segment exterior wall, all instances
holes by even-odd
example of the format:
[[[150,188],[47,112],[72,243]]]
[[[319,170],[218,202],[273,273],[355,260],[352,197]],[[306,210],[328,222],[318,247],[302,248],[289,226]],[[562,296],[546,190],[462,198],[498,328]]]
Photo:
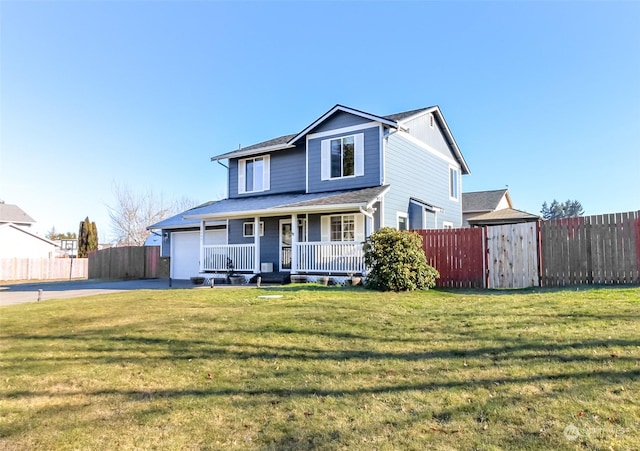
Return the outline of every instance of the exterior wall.
[[[386,182],[392,186],[385,196],[384,203],[384,226],[396,227],[396,215],[398,211],[408,213],[411,196],[445,210],[437,213],[437,224],[435,228],[441,228],[444,221],[453,223],[453,227],[460,227],[462,223],[461,198],[461,171],[458,176],[459,181],[458,200],[450,200],[449,195],[449,169],[452,165],[460,170],[460,165],[451,158],[445,157],[438,152],[430,152],[398,133],[393,133],[386,138]]]
[[[306,187],[305,168],[305,157],[304,142],[295,147],[297,148],[277,151],[270,153],[270,190],[253,193],[238,194],[238,159],[233,159],[229,160],[228,180],[228,188],[229,198],[232,198],[293,192],[304,192]]]
[[[430,127],[430,119],[431,113],[428,113],[409,121],[402,123],[409,129],[408,133],[439,152],[443,155],[450,157],[452,154],[442,131],[441,125],[434,114],[433,116],[434,126]]]
[[[353,132],[331,135],[310,139],[307,144],[308,166],[308,193],[361,188],[380,185],[380,128],[376,126]],[[342,179],[326,180],[321,180],[321,142],[324,140],[357,133],[364,133],[364,175]]]
[[[57,247],[49,243],[27,233],[17,230],[10,226],[0,227],[0,258],[52,258]]]

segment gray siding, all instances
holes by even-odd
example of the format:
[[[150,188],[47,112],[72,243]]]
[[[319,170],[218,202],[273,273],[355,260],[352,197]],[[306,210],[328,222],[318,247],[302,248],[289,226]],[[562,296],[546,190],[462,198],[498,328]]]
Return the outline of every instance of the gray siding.
[[[432,128],[429,124],[430,119],[429,118],[430,114],[426,114],[405,123],[405,126],[409,128],[409,134],[446,156],[451,158],[455,158],[453,153],[444,137],[442,130],[442,126],[438,121],[436,116],[434,116],[434,127]]]
[[[371,122],[371,120],[358,116],[343,112],[337,112],[308,133],[318,133],[335,129],[359,125]]]
[[[454,227],[461,227],[462,221],[461,199],[454,201],[449,199],[449,172],[450,162],[436,155],[421,148],[398,134],[392,134],[387,138],[386,153],[386,182],[392,186],[385,197],[384,208],[384,225],[396,227],[396,212],[402,212],[409,213],[409,197],[415,197],[435,206],[443,208],[443,212],[437,213],[437,224],[435,228],[442,228],[443,221],[453,222]],[[427,227],[433,228],[428,219]],[[459,192],[462,192],[461,182]]]
[[[264,195],[292,192],[304,192],[306,185],[305,173],[306,167],[304,143],[301,143],[295,147],[297,148],[277,151],[270,154],[270,190],[256,193],[238,194],[238,159],[232,159],[229,162],[228,179],[228,188],[229,198],[233,198],[249,196]]]
[[[322,140],[345,136],[341,134],[332,135],[308,140],[308,193],[361,188],[380,185],[380,145],[379,126],[353,132],[353,134],[360,133],[364,133],[364,176],[333,180],[321,180],[321,144]]]

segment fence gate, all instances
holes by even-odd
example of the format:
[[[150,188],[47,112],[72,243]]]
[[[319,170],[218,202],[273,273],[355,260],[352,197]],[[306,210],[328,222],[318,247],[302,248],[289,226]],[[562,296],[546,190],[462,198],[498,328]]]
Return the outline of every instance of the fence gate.
[[[538,235],[537,222],[505,225],[486,227],[486,233],[488,260],[488,288],[525,288],[539,285],[538,244]]]

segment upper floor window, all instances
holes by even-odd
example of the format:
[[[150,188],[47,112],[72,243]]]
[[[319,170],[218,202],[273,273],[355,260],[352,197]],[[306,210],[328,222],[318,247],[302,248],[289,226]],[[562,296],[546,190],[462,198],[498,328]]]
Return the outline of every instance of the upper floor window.
[[[321,179],[324,180],[344,178],[364,175],[364,133],[346,136],[324,140],[321,143]]]
[[[354,137],[352,136],[330,140],[331,152],[331,178],[338,178],[342,177],[353,176],[355,172],[354,164],[355,162],[355,150]]]
[[[258,157],[239,160],[238,165],[238,193],[247,193],[264,191],[269,189],[270,183],[270,160],[268,155]]]
[[[458,200],[459,196],[459,169],[450,166],[449,175],[449,195],[452,200]]]

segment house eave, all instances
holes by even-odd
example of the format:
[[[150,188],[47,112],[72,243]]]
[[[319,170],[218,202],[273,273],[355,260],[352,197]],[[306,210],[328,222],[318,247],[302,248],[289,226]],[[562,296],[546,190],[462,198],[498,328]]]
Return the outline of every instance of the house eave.
[[[294,145],[286,144],[283,145],[279,144],[277,145],[268,146],[246,150],[241,149],[233,152],[229,152],[212,157],[211,158],[211,162],[218,161],[228,159],[246,157],[259,154],[272,152],[274,151],[290,149],[295,147]]]
[[[275,207],[267,209],[251,210],[212,214],[190,215],[183,216],[186,219],[213,220],[238,219],[258,216],[262,217],[277,216],[281,216],[289,214],[304,213],[326,213],[350,211],[354,211],[358,210],[362,207],[367,207],[366,203],[350,203],[346,204],[321,205],[311,206],[291,206]]]

